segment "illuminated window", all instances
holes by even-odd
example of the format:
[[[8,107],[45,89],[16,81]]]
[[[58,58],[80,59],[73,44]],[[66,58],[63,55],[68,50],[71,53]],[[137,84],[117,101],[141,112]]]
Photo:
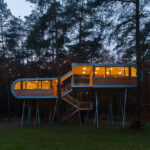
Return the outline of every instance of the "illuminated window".
[[[95,67],[95,76],[98,76],[105,77],[105,67]]]
[[[93,70],[93,66],[73,66],[73,75],[90,75]]]
[[[14,90],[18,90],[21,89],[21,82],[20,81],[18,82],[14,85]]]
[[[42,81],[42,89],[51,89],[50,81]]]
[[[111,74],[111,67],[106,67],[106,76],[108,76],[108,78]]]
[[[128,77],[129,77],[129,67],[125,67],[125,76]]]
[[[131,77],[136,77],[137,75],[137,71],[135,67],[131,67]]]
[[[23,89],[41,89],[41,81],[23,81]]]
[[[124,67],[112,67],[110,68],[111,70],[111,76],[116,77],[123,77],[124,75]]]

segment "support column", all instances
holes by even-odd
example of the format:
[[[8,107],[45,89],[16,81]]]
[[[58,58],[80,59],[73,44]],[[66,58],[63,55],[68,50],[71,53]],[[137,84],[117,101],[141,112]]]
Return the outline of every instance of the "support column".
[[[55,108],[54,109],[52,121],[52,126],[54,123],[54,122],[56,111],[57,106],[58,102],[59,99],[56,99]]]
[[[123,128],[125,128],[125,119],[126,107],[126,101],[127,93],[127,89],[126,87],[125,91],[124,104],[123,108],[124,106],[123,111]]]
[[[40,121],[39,108],[39,102],[37,102],[36,105],[36,113],[34,126],[36,126],[38,124],[40,127]]]
[[[77,97],[78,101],[78,105],[79,117],[80,125],[80,129],[82,126],[81,116],[80,107],[80,96],[78,91],[77,90],[77,95],[78,99]]]
[[[23,106],[22,110],[23,108],[22,113],[21,125],[23,128],[24,116],[25,104],[25,99],[23,102]]]
[[[99,112],[98,109],[98,93],[96,91],[96,109],[94,119],[94,126],[96,122],[96,127],[99,128],[99,124],[98,113]]]

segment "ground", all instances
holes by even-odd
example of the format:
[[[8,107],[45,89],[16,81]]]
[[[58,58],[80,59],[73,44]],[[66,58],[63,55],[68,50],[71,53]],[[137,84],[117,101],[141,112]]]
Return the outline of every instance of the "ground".
[[[14,127],[16,126],[8,127],[9,126],[5,127],[4,126],[0,128],[0,150],[150,150],[150,124],[146,124],[140,131],[128,129],[128,128],[124,129],[120,128],[102,128],[98,129],[94,128],[79,128],[79,126],[70,124],[64,124],[61,126],[55,126],[47,127],[49,126],[34,127]]]

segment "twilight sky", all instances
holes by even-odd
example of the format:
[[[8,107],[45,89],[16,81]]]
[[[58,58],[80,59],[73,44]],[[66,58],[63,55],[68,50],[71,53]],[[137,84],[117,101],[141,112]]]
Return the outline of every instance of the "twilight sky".
[[[29,4],[31,3],[26,2],[26,0],[4,0],[7,4],[9,9],[11,10],[12,14],[16,16],[16,17],[20,16],[23,20],[25,15],[26,16],[30,14],[32,9],[33,5]]]

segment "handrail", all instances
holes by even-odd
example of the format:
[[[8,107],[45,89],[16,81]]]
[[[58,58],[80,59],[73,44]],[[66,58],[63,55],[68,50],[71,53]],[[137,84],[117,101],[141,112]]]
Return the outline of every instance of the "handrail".
[[[61,80],[62,82],[71,76],[72,76],[72,70],[68,72],[61,77]]]

